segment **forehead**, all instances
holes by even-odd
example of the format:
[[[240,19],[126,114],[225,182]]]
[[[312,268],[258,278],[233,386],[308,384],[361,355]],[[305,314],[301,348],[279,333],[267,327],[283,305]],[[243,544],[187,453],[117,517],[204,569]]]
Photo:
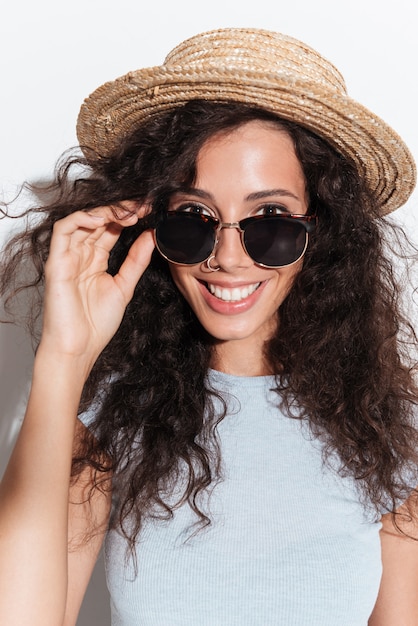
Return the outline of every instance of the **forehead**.
[[[252,121],[231,130],[218,133],[207,140],[200,150],[196,162],[196,186],[203,189],[207,187],[226,188],[239,187],[245,196],[260,189],[283,187],[295,188],[300,196],[301,190],[305,193],[306,183],[302,167],[296,153],[292,137],[287,132],[272,122],[258,121]]]
[[[293,140],[288,130],[281,126],[279,121],[260,120],[256,119],[241,124],[235,127],[217,131],[204,142],[198,153],[199,156],[213,149],[225,149],[236,143],[247,142],[258,144],[266,142],[271,143],[278,143],[294,152]]]

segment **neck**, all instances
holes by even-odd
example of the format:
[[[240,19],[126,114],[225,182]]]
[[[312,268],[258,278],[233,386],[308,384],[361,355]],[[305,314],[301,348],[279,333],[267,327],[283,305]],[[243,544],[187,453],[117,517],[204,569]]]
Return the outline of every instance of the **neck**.
[[[243,350],[242,341],[233,341],[217,342],[214,347],[210,364],[211,368],[219,371],[237,376],[261,376],[270,375],[274,373],[267,361],[263,351],[259,344],[251,346],[246,345],[245,350]]]

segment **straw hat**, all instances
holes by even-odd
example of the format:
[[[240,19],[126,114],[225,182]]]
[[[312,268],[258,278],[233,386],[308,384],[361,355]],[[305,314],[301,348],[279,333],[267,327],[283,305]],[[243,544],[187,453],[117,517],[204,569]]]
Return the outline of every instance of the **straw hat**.
[[[296,122],[324,138],[345,156],[354,161],[361,175],[365,177],[382,214],[388,213],[405,203],[415,186],[416,170],[412,155],[399,136],[379,118],[347,95],[344,79],[336,68],[314,50],[298,40],[279,33],[258,29],[233,28],[216,30],[197,35],[178,45],[166,58],[163,65],[131,72],[98,88],[86,99],[81,108],[77,124],[77,135],[81,146],[85,151],[92,150],[99,156],[109,156],[120,141],[148,118],[197,98],[219,102],[234,101],[257,105],[274,112],[282,118]]]

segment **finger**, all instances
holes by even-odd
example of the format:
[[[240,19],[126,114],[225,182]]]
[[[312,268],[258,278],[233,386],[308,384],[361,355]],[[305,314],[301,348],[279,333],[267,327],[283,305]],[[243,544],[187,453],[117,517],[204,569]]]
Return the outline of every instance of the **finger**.
[[[107,221],[105,229],[92,231],[90,235],[85,241],[88,243],[92,241],[95,242],[96,246],[110,252],[120,235],[122,228],[132,226],[148,213],[151,209],[149,205],[140,205],[133,201],[125,201],[119,204],[115,213],[114,207],[100,207],[89,212],[94,215],[103,215]]]
[[[150,203],[147,202],[143,203],[133,200],[126,200],[121,202],[117,203],[117,205],[111,206],[111,210],[117,219],[122,218],[129,214],[133,214],[137,215],[139,219],[143,218],[146,215],[151,212],[152,207]]]
[[[87,212],[85,211],[78,211],[56,222],[53,229],[53,237],[51,243],[50,253],[62,254],[68,249],[70,245],[97,241],[108,231],[110,235],[108,246],[103,242],[102,246],[110,249],[114,244],[123,226],[130,226],[134,224],[138,221],[138,215],[127,209],[116,218],[110,207],[98,207]]]
[[[90,236],[92,232],[98,232],[98,237],[106,229],[106,221],[105,216],[98,214],[90,214],[86,212],[78,211],[58,221],[54,224],[53,231],[53,235],[51,240],[49,257],[64,254],[70,247],[76,233],[78,233],[84,239]]]
[[[72,246],[87,243],[94,244],[108,254],[115,244],[123,227],[132,226],[144,215],[150,210],[149,205],[140,205],[133,201],[125,201],[118,205],[118,215],[115,215],[115,210],[110,206],[102,206],[86,211],[78,211],[58,221],[54,225],[52,238],[49,253],[50,264],[54,258],[61,258]]]
[[[98,207],[88,212],[88,214],[94,217],[103,217],[105,228],[102,230],[98,229],[90,231],[86,239],[95,241],[101,237],[101,235],[107,231],[112,231],[119,232],[123,227],[132,226],[138,221],[138,215],[130,210],[124,209],[117,212],[111,207]]]
[[[137,215],[132,214],[118,220],[108,217],[104,228],[100,229],[100,228],[90,232],[88,236],[84,239],[77,237],[77,242],[91,244],[93,244],[108,251],[109,252],[115,244],[123,228],[131,226],[137,223],[138,219]]]
[[[125,298],[127,303],[132,297],[135,288],[142,275],[149,264],[155,247],[154,237],[151,230],[147,230],[138,237],[132,245],[126,258],[119,270],[118,274],[114,276],[114,278]]]
[[[89,210],[89,214],[94,215],[104,215],[107,219],[107,221],[113,221],[125,225],[125,221],[132,221],[134,222],[144,217],[150,212],[152,207],[149,203],[144,203],[142,204],[136,201],[130,200],[126,201],[122,201],[114,205],[104,206],[100,206],[93,209]]]

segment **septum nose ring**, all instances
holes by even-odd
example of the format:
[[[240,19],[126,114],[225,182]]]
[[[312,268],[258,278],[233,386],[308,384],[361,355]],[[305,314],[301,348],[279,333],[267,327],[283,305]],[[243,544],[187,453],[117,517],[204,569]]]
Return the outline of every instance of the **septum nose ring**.
[[[219,234],[221,230],[226,229],[237,229],[241,234],[243,231],[239,223],[240,222],[227,223],[229,222],[222,222],[218,224],[216,231],[216,238],[214,246],[214,251],[219,241]],[[215,258],[215,254],[212,254],[206,262],[206,265],[211,272],[220,271],[220,267],[214,268],[211,265],[211,260]]]
[[[214,258],[215,260],[215,255],[212,255],[207,259],[206,264],[207,268],[212,272],[215,272],[220,270],[220,267],[214,268],[211,266],[211,262]]]

